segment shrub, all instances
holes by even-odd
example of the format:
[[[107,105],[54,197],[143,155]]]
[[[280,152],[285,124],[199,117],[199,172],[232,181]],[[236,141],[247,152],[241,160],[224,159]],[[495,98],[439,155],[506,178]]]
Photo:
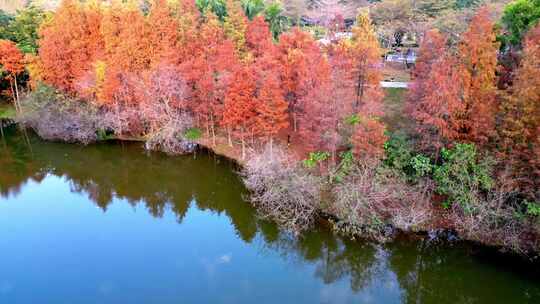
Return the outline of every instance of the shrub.
[[[385,152],[385,157],[384,164],[388,167],[403,173],[409,181],[413,182],[432,173],[434,167],[431,162],[430,158],[421,154],[415,154],[410,144],[405,136],[401,134],[392,134],[384,146]]]
[[[44,139],[86,144],[96,141],[98,139],[97,130],[100,129],[98,122],[98,109],[91,104],[63,94],[50,87],[43,85],[39,85],[35,90],[24,97],[21,103],[22,113],[18,119],[23,124],[33,129]]]
[[[197,140],[202,136],[201,130],[198,128],[190,128],[186,130],[184,134],[184,138],[185,138],[192,141]]]
[[[418,178],[426,176],[431,173],[434,167],[431,163],[431,160],[427,157],[423,155],[419,154],[410,159],[409,164],[412,168],[414,173],[414,177]]]
[[[404,135],[395,133],[390,136],[388,141],[384,144],[385,154],[385,158],[384,163],[388,166],[396,169],[405,172],[410,163],[410,161],[413,156],[413,152],[411,146]]]
[[[488,158],[479,159],[475,146],[472,144],[457,144],[453,149],[443,149],[441,153],[443,161],[442,165],[437,167],[434,172],[434,179],[437,186],[436,190],[440,194],[447,196],[447,200],[444,205],[448,207],[453,204],[459,204],[465,211],[470,212],[474,208],[479,205],[479,195],[481,191],[487,191],[492,189],[494,182],[492,178],[491,160]]]
[[[530,217],[525,216],[522,212],[521,207],[514,198],[517,191],[515,179],[506,171],[502,172],[495,185],[483,195],[476,193],[474,200],[476,204],[472,209],[464,209],[461,205],[457,204],[453,205],[451,209],[451,218],[457,231],[463,238],[493,245],[498,245],[505,249],[509,249],[524,254],[534,251],[538,251],[540,245],[538,236],[540,232],[535,224],[534,215],[529,213],[529,209],[526,212]],[[530,211],[535,212],[533,206]]]
[[[321,178],[310,173],[306,169],[289,159],[283,150],[274,148],[272,154],[268,145],[263,151],[250,157],[242,173],[245,185],[250,191],[249,199],[255,205],[262,216],[272,219],[282,226],[289,230],[297,233],[311,227],[316,217],[320,204]]]
[[[341,160],[337,167],[336,166],[335,172],[332,173],[332,181],[337,182],[339,183],[343,181],[346,176],[348,175],[355,164],[355,160],[352,151],[347,151],[340,154]]]
[[[309,153],[309,157],[307,159],[303,160],[303,165],[307,168],[314,168],[317,164],[321,165],[324,161],[328,159],[331,153],[320,151],[316,152],[311,152]]]
[[[161,151],[171,155],[188,153],[193,151],[196,145],[184,136],[192,129],[191,127],[193,124],[192,118],[189,114],[175,112],[168,115],[164,115],[160,117],[159,125],[157,125],[150,129],[146,136],[146,141],[145,145],[146,149],[151,150]]]
[[[524,202],[527,208],[527,209],[526,213],[531,216],[534,217],[540,217],[540,204],[539,204],[535,202],[530,202],[526,201]]]

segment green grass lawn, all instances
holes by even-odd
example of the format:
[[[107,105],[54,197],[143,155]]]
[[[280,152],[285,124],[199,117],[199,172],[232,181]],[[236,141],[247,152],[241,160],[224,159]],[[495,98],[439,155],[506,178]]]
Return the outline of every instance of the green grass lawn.
[[[395,88],[385,88],[384,108],[385,114],[382,119],[385,124],[386,124],[389,131],[393,132],[401,130],[402,131],[408,131],[411,127],[411,123],[410,119],[406,116],[405,111],[405,101],[407,89]]]

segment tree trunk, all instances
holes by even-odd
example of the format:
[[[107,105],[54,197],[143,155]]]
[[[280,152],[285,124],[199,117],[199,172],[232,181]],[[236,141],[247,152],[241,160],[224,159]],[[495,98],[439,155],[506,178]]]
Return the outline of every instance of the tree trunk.
[[[210,126],[212,135],[212,140],[213,146],[216,146],[216,139],[215,130],[214,117],[215,116],[211,115],[211,122]]]
[[[118,131],[118,132],[117,136],[121,136],[123,131],[122,130],[122,124],[120,120],[120,111],[119,106],[117,101],[115,106],[116,110],[116,118],[117,122],[118,130],[115,130],[115,132]]]
[[[228,143],[230,147],[233,147],[231,136],[231,130],[230,126],[227,127],[228,139]]]
[[[271,135],[269,140],[270,148],[270,155],[273,160],[273,138]]]
[[[242,131],[242,158],[244,161],[245,157],[245,133],[243,129]]]
[[[16,75],[12,76],[14,77],[15,88],[16,96],[16,102],[19,108],[19,110],[21,110],[19,102],[20,98],[19,100],[19,94],[18,90],[17,79]]]
[[[16,96],[13,83],[14,82],[10,81],[10,87],[13,98],[13,102],[15,107],[16,113],[20,113],[20,109],[18,108],[18,104],[16,98]]]
[[[364,91],[364,76],[360,69],[359,69],[358,73],[357,86],[357,93],[355,107],[355,111],[357,110],[363,97]]]

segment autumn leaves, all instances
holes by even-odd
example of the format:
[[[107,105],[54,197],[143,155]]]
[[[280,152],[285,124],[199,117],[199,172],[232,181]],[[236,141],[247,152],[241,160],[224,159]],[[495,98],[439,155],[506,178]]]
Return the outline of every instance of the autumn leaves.
[[[382,93],[378,84],[380,79],[379,66],[381,52],[367,14],[360,15],[352,39],[322,49],[311,35],[298,29],[282,34],[279,41],[275,42],[264,17],[256,16],[250,21],[244,14],[239,2],[227,1],[227,14],[221,20],[210,11],[199,12],[191,0],[170,3],[164,0],[154,1],[146,13],[131,2],[114,1],[109,5],[94,1],[84,3],[67,0],[42,28],[39,53],[42,81],[72,95],[80,97],[100,107],[123,111],[135,107],[145,111],[164,103],[178,111],[192,116],[197,128],[202,128],[214,144],[219,136],[228,137],[228,143],[241,142],[243,158],[248,144],[292,140],[297,145],[311,151],[328,151],[334,156],[352,142],[358,144],[355,150],[358,155],[381,155],[384,138],[384,126],[376,119],[381,113]],[[169,94],[163,90],[152,90],[157,78],[162,83],[175,84],[168,88],[182,87],[182,94]],[[144,126],[153,123],[128,122],[133,128],[123,128],[123,132],[139,135],[145,133]],[[353,116],[362,117],[352,125],[345,123],[345,118]],[[367,142],[363,136],[371,137]]]
[[[525,40],[522,58],[521,67],[515,71],[514,86],[505,90],[497,88],[497,78],[499,47],[495,31],[495,26],[487,9],[482,7],[475,15],[456,50],[448,50],[446,37],[436,31],[428,31],[421,46],[414,75],[415,80],[408,96],[408,109],[416,124],[416,130],[420,136],[421,149],[437,158],[441,148],[451,146],[458,142],[473,143],[484,151],[497,156],[502,167],[507,166],[514,172],[521,183],[525,182],[525,188],[532,190],[538,182],[540,168],[535,160],[539,159],[540,136],[538,127],[540,100],[540,92],[538,66],[540,55],[538,48],[540,41],[538,26],[530,32]]]
[[[14,103],[17,113],[21,112],[20,111],[20,105],[19,101],[20,97],[20,92],[17,77],[24,72],[25,64],[24,56],[20,50],[19,50],[14,42],[7,40],[0,40],[0,65],[3,71],[7,75],[4,77],[8,80],[10,87],[10,93],[13,98]]]

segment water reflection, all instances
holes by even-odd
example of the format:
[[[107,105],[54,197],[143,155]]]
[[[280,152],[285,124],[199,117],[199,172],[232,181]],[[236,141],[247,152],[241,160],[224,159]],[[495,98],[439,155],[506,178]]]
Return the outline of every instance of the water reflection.
[[[191,215],[190,210],[227,217],[236,234],[249,247],[243,252],[221,252],[199,260],[207,275],[219,279],[216,273],[217,269],[232,266],[237,273],[248,270],[250,274],[267,273],[268,277],[257,280],[241,282],[244,290],[253,296],[262,294],[264,284],[272,291],[262,300],[245,296],[232,301],[270,303],[280,302],[309,303],[540,303],[540,279],[534,275],[529,276],[484,262],[478,255],[469,254],[470,248],[457,246],[453,248],[429,246],[424,242],[396,242],[385,246],[339,238],[322,226],[300,238],[280,230],[273,224],[256,217],[252,207],[242,201],[243,188],[233,165],[221,159],[205,155],[170,158],[160,154],[148,155],[136,144],[105,144],[86,147],[55,143],[45,143],[34,137],[30,137],[31,151],[15,130],[10,130],[5,145],[0,148],[0,207],[3,200],[10,202],[25,191],[25,184],[38,184],[49,178],[60,178],[69,184],[71,191],[83,195],[106,213],[115,201],[123,200],[135,208],[143,207],[156,219],[172,213],[180,226]],[[0,273],[0,300],[14,288],[9,282],[2,283]],[[271,290],[280,282],[295,290],[291,295],[284,290]],[[106,294],[115,287],[113,283],[104,281],[99,290]],[[220,290],[221,295],[239,296],[240,290]],[[228,238],[235,237],[212,231],[218,237]],[[219,298],[208,298],[213,302],[229,302]],[[207,253],[223,249],[217,244]],[[241,276],[236,274],[230,278],[240,281]],[[253,259],[245,258],[250,254],[256,255]],[[184,246],[191,247],[189,240]],[[194,274],[187,273],[185,279]]]

